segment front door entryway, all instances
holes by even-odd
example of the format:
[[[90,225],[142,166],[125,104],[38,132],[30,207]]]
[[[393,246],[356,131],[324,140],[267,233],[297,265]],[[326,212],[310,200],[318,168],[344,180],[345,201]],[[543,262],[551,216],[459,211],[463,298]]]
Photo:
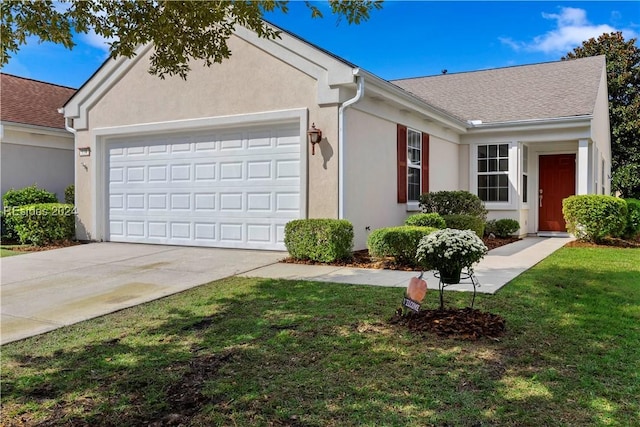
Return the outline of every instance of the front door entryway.
[[[565,198],[575,194],[575,162],[576,158],[575,154],[563,154],[559,155],[541,155],[539,158],[539,218],[538,231],[552,231],[563,232],[567,230],[562,211],[562,200]]]

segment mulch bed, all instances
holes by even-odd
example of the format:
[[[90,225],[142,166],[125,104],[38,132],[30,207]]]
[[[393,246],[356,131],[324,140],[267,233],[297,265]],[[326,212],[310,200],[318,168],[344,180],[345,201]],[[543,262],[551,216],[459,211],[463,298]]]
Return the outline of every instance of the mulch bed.
[[[21,245],[16,242],[4,242],[3,240],[2,244],[3,246],[8,245],[17,245],[10,248],[11,251],[20,252],[36,252],[62,248],[67,247],[83,244],[81,242],[75,241],[63,241],[41,246],[25,245]]]
[[[337,261],[330,263],[326,263],[309,260],[301,260],[288,257],[280,262],[288,263],[312,265],[327,265],[359,268],[380,269],[400,270],[405,271],[415,271],[416,268],[396,263],[393,257],[381,258],[377,258],[370,256],[367,249],[353,252],[353,258],[348,261]],[[522,239],[516,237],[500,238],[483,238],[483,241],[490,251],[491,250],[520,240]]]
[[[449,337],[466,340],[477,340],[484,337],[495,340],[505,334],[505,320],[501,316],[467,307],[462,309],[424,310],[417,313],[410,312],[403,317],[401,309],[390,319],[390,323],[406,327],[411,331],[423,335],[433,333],[439,336]]]
[[[617,238],[605,237],[602,242],[599,243],[587,242],[575,240],[565,245],[565,246],[570,247],[596,247],[600,248],[604,247],[627,248],[640,248],[640,236],[632,240],[628,240]]]

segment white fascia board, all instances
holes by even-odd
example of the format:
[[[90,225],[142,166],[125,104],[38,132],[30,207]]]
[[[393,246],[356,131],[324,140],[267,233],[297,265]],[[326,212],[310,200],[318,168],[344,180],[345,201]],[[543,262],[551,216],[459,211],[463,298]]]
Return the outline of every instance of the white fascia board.
[[[591,128],[592,115],[583,115],[585,116],[565,117],[525,120],[502,122],[483,123],[469,126],[468,131],[470,135],[490,132],[511,131],[517,130],[522,131],[556,130],[563,129],[577,129],[586,127]]]
[[[368,91],[368,95],[377,94],[386,99],[407,108],[410,111],[414,111],[432,120],[437,122],[442,126],[453,130],[460,133],[465,133],[468,127],[466,123],[436,108],[411,94],[375,75],[360,69],[360,75],[364,76]]]
[[[64,129],[62,129],[42,126],[3,121],[2,120],[1,124],[4,130],[13,131],[17,131],[28,132],[38,134],[54,136],[61,137],[66,137],[72,139],[74,135]]]
[[[115,85],[128,70],[143,56],[151,49],[152,43],[136,48],[134,57],[130,58],[122,57],[108,60],[80,89],[63,108],[65,118],[74,118],[74,128],[78,130],[88,129],[88,123],[87,110],[97,103],[108,90]]]

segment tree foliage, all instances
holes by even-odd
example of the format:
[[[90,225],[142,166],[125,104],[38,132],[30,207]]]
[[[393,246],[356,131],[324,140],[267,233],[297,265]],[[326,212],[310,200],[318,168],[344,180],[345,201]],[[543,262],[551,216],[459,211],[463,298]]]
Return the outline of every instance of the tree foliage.
[[[262,19],[266,12],[279,11],[286,13],[288,9],[288,0],[171,1],[167,0],[98,0],[86,1],[82,0],[40,1],[4,0],[0,4],[1,19],[0,36],[0,65],[7,64],[12,54],[16,54],[29,37],[34,36],[40,41],[54,42],[70,49],[74,47],[73,33],[87,33],[92,32],[109,40],[110,57],[115,58],[119,56],[133,57],[138,46],[152,42],[154,46],[149,72],[163,78],[167,75],[177,75],[186,79],[191,60],[203,60],[208,67],[230,57],[231,53],[227,43],[237,25],[245,27],[255,32],[259,37],[274,39],[279,37],[280,32]],[[369,19],[371,11],[382,7],[382,0],[328,0],[331,12],[352,25]],[[321,9],[306,0],[312,17],[322,17]]]
[[[612,151],[612,167],[613,171],[612,184],[613,189],[621,192],[624,197],[640,197],[640,133],[640,50],[637,46],[635,38],[625,41],[621,32],[614,32],[589,39],[562,58],[564,60],[601,55],[605,55],[607,62],[607,72]]]

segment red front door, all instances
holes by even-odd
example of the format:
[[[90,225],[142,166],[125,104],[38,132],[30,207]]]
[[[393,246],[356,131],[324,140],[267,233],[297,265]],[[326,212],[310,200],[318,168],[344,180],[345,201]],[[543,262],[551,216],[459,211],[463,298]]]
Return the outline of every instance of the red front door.
[[[564,154],[560,155],[543,155],[539,157],[539,218],[538,231],[557,231],[562,232],[567,230],[562,211],[562,200],[565,198],[575,194],[575,154]]]

